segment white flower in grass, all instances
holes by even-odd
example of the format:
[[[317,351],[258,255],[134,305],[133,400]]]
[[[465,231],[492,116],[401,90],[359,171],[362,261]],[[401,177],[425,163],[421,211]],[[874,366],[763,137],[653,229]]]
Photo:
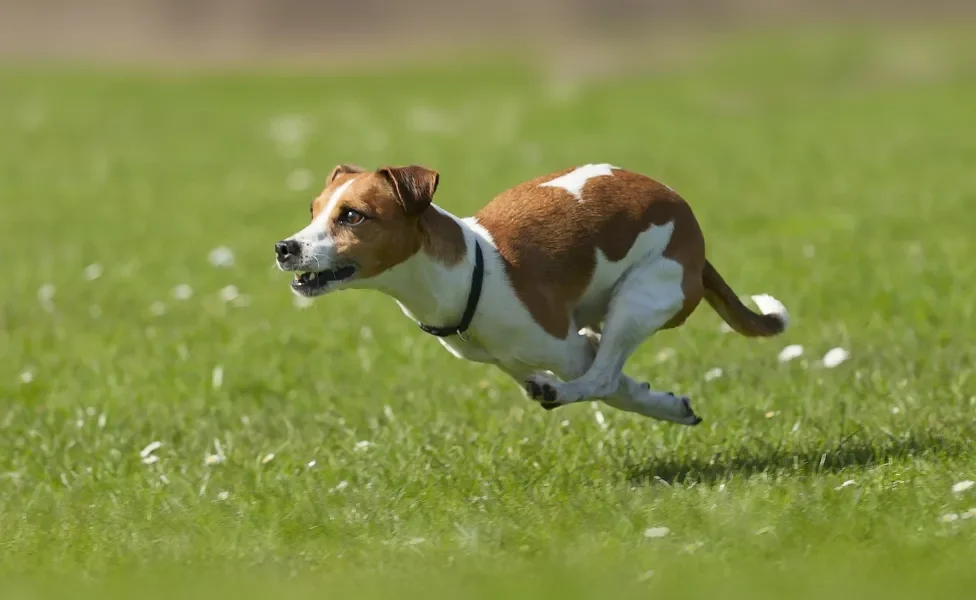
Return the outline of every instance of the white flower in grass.
[[[223,302],[228,303],[235,301],[240,295],[237,287],[231,284],[224,287],[218,292],[218,296]]]
[[[155,455],[149,455],[142,458],[141,460],[143,464],[150,465],[155,463],[159,461],[159,457]]]
[[[308,118],[302,115],[279,115],[272,119],[270,125],[270,136],[277,145],[279,152],[282,156],[292,158],[301,155],[304,149],[304,144],[311,132],[312,127]]]
[[[342,480],[334,487],[332,491],[339,492],[340,492],[347,488],[349,484],[347,480]]]
[[[796,344],[785,346],[778,355],[778,362],[788,362],[803,355],[804,349],[802,345]]]
[[[716,368],[711,369],[704,374],[704,381],[710,381],[722,376],[724,371],[720,368],[716,367]]]
[[[962,519],[969,519],[976,518],[976,507],[969,509],[962,514]]]
[[[856,480],[850,479],[852,480],[847,480],[835,488],[835,490],[840,490],[842,489],[856,484]]]
[[[293,191],[299,192],[307,190],[312,185],[314,176],[308,169],[296,169],[289,174],[286,184],[288,188]]]
[[[140,452],[140,455],[143,459],[149,456],[163,445],[158,441],[153,441],[142,449]]]
[[[965,480],[955,483],[952,487],[952,493],[961,493],[969,490],[973,488],[976,482],[969,480]]]
[[[214,446],[215,452],[212,454],[205,455],[205,465],[210,466],[221,464],[227,460],[219,440],[219,439],[214,439]]]
[[[602,412],[597,409],[594,413],[594,417],[599,427],[604,430],[608,429],[608,425]]]
[[[354,447],[354,451],[363,451],[369,448],[373,444],[367,440],[363,440],[356,443]]]
[[[948,513],[939,517],[939,522],[946,524],[955,522],[959,519],[959,515],[955,513]]]
[[[221,389],[223,383],[224,375],[224,371],[222,366],[218,365],[213,368],[212,373],[211,381],[213,390],[217,390]]]
[[[847,360],[850,356],[849,352],[845,349],[837,347],[828,351],[824,356],[822,360],[823,366],[827,368],[834,368]]]
[[[226,459],[223,455],[215,454],[208,454],[205,458],[205,466],[213,466],[218,465],[224,463]]]
[[[171,294],[174,299],[181,300],[187,300],[193,296],[193,290],[191,286],[187,284],[180,284],[173,288]]]
[[[93,281],[101,277],[103,273],[104,269],[99,263],[94,263],[89,265],[84,269],[83,274],[84,279],[88,281]]]
[[[56,287],[50,283],[44,283],[38,290],[37,297],[42,307],[49,311],[53,310],[53,302],[56,291]]]
[[[263,464],[267,464],[271,462],[275,457],[275,453],[268,453],[262,458],[261,463]]]
[[[649,528],[644,531],[644,537],[649,539],[653,539],[662,538],[666,536],[670,533],[670,529],[667,527],[662,526],[658,527],[653,527]]]
[[[225,501],[228,500],[229,496],[229,492],[225,491],[222,491],[217,494],[217,500],[221,501]]]
[[[30,384],[34,379],[34,375],[33,371],[29,369],[25,369],[20,373],[19,378],[22,384]]]
[[[657,352],[655,359],[657,363],[662,363],[667,361],[673,358],[677,353],[674,348],[667,347],[669,348],[664,348]]]
[[[229,248],[222,245],[211,250],[208,256],[208,260],[211,265],[218,268],[225,268],[233,266],[235,259],[234,252]]]
[[[307,463],[307,468],[309,468],[310,469],[315,467],[317,463],[316,464],[316,460],[312,460]]]

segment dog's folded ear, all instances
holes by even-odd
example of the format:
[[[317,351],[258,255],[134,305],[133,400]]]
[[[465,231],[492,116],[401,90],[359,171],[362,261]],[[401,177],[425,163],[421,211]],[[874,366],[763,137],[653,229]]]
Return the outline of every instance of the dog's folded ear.
[[[417,165],[412,165],[403,167],[383,167],[376,172],[386,178],[391,184],[398,201],[408,215],[419,215],[431,204],[439,183],[439,172]]]
[[[339,164],[330,173],[326,181],[327,185],[332,183],[338,175],[350,173],[360,173],[365,172],[365,169],[353,164]]]

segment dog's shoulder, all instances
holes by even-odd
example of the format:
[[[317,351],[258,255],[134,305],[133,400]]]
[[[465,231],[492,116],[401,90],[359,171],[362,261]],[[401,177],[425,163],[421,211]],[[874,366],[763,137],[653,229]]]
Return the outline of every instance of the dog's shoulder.
[[[607,164],[590,164],[542,175],[516,185],[500,193],[475,214],[475,218],[492,236],[500,251],[514,260],[534,247],[553,257],[585,252],[591,254],[594,247],[599,247],[610,260],[624,256],[638,235],[653,225],[660,225],[683,217],[689,210],[683,198],[668,186],[646,175]]]

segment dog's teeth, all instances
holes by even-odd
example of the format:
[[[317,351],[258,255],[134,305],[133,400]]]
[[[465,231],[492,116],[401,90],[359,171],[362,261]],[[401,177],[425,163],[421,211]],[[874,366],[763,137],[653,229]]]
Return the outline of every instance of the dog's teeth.
[[[316,279],[316,273],[312,273],[308,275],[308,280],[311,281]]]
[[[301,279],[301,275],[300,273],[296,273],[294,276],[294,280],[297,281],[298,281]]]

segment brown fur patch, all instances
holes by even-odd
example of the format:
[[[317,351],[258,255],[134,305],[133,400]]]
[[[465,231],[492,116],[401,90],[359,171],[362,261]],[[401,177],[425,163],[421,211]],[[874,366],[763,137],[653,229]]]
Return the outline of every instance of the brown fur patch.
[[[405,212],[410,215],[418,215],[427,209],[432,201],[439,184],[439,175],[436,171],[415,165],[401,167],[383,167],[376,172],[388,180],[393,189],[395,197],[402,206]]]
[[[333,182],[338,175],[343,174],[356,174],[365,172],[365,169],[357,165],[349,164],[338,164],[331,172],[326,181],[328,184]]]
[[[424,237],[423,250],[434,259],[446,265],[455,265],[464,259],[467,252],[463,231],[459,223],[452,218],[432,208],[428,208],[420,218],[420,224]]]
[[[780,318],[755,312],[747,308],[710,262],[706,261],[703,272],[704,295],[707,301],[713,308],[736,332],[747,337],[767,337],[777,335],[783,332],[785,328],[785,324]]]
[[[598,249],[612,262],[623,260],[639,235],[653,225],[674,224],[673,236],[663,254],[685,266],[684,288],[686,299],[683,309],[666,327],[678,326],[702,300],[701,271],[704,261],[704,240],[699,226],[689,206],[677,193],[649,177],[624,170],[615,170],[612,176],[593,177],[587,181],[582,191],[582,203],[562,188],[540,187],[541,184],[571,172],[573,168],[535,178],[503,192],[476,214],[477,221],[492,234],[516,294],[538,323],[553,336],[563,339],[568,335],[573,311],[593,276]]]
[[[314,201],[311,208],[313,222],[328,207],[336,190],[353,179],[325,219],[324,227],[332,238],[340,261],[344,259],[357,264],[363,278],[375,276],[403,262],[422,249],[445,264],[455,264],[465,256],[465,244],[461,228],[453,219],[429,207],[437,182],[437,174],[420,167],[390,167],[371,172],[349,165],[339,165],[330,174],[326,187]],[[369,218],[356,226],[345,225],[338,220],[348,209],[357,211]]]

